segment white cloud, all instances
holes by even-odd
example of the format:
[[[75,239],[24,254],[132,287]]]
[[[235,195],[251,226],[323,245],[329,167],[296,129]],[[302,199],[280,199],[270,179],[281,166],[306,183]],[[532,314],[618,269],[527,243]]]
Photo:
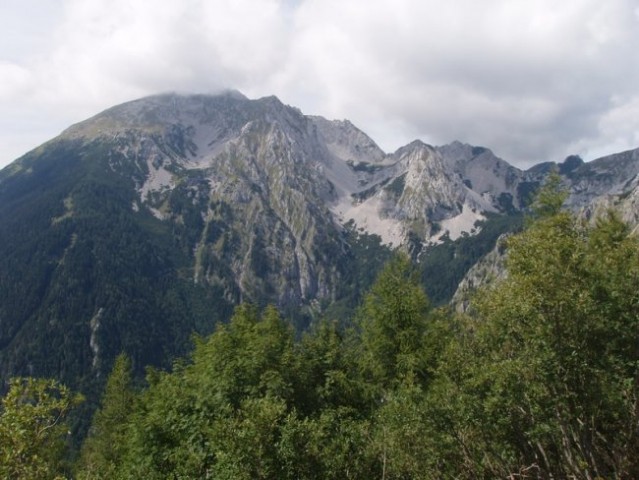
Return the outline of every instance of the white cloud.
[[[37,31],[49,41],[20,42],[19,56],[0,36],[0,107],[5,114],[16,116],[13,123],[2,121],[0,165],[46,140],[40,118],[50,119],[49,138],[68,125],[111,105],[140,96],[167,90],[209,92],[231,86],[250,96],[275,95],[308,113],[350,119],[388,150],[396,148],[416,137],[437,145],[457,139],[491,147],[505,159],[522,164],[549,159],[559,160],[568,153],[611,153],[613,149],[638,147],[639,116],[635,115],[639,88],[639,14],[634,0],[574,0],[570,2],[511,0],[366,0],[136,0],[57,0],[61,7],[47,25],[46,16],[38,15],[34,27],[26,30],[25,39]],[[8,0],[7,12],[15,24],[20,18],[18,0]],[[33,25],[35,0],[22,0],[31,7],[21,21]],[[9,29],[13,43],[21,29]],[[28,131],[37,132],[30,141]]]
[[[241,0],[230,1],[180,1],[159,3],[152,0],[125,1],[121,0],[68,1],[67,21],[61,30],[61,47],[56,50],[55,69],[60,70],[62,66],[70,66],[77,80],[94,80],[99,74],[121,84],[144,90],[206,88],[217,89],[230,83],[248,83],[260,75],[268,75],[276,60],[283,28],[278,4],[267,0],[258,2]]]
[[[0,78],[2,78],[2,82],[0,84],[0,101],[14,98],[16,96],[27,94],[31,91],[34,85],[34,80],[30,71],[27,69],[12,63],[0,61]]]
[[[598,119],[598,128],[601,136],[607,140],[603,150],[602,145],[590,139],[586,138],[582,139],[583,149],[588,151],[594,156],[600,156],[615,152],[620,151],[639,146],[639,130],[637,122],[639,118],[639,94],[630,99],[613,99],[613,107]]]

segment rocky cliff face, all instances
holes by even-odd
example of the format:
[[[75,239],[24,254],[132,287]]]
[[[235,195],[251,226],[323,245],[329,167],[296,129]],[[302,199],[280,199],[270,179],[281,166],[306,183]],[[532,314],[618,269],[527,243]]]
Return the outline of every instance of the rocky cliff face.
[[[251,101],[234,91],[218,96],[163,95],[139,100],[113,108],[67,130],[59,139],[99,142],[107,152],[110,169],[133,180],[138,196],[130,208],[147,210],[157,218],[187,232],[184,247],[192,253],[193,282],[223,286],[229,298],[237,291],[241,298],[295,305],[336,297],[347,247],[341,240],[342,225],[350,221],[365,232],[379,235],[387,245],[405,246],[410,238],[427,245],[447,235],[453,240],[465,232],[474,232],[486,212],[505,212],[521,205],[517,190],[524,174],[493,155],[488,149],[456,143],[437,149],[417,141],[391,154],[386,154],[368,137],[349,122],[307,116],[271,97]]]
[[[457,142],[435,148],[417,141],[387,155],[368,136],[346,120],[337,122],[306,115],[272,97],[252,101],[235,91],[216,96],[164,95],[142,99],[112,108],[67,130],[60,138],[103,143],[108,151],[110,168],[133,178],[139,198],[133,202],[132,209],[146,209],[159,219],[185,228],[193,256],[193,282],[222,285],[230,299],[235,291],[241,298],[277,301],[280,305],[307,303],[316,298],[335,299],[342,274],[340,257],[348,248],[340,238],[341,226],[350,221],[363,232],[379,235],[384,243],[397,248],[412,244],[421,250],[435,243],[478,232],[488,213],[507,214],[520,211],[551,169],[559,170],[570,193],[568,205],[586,213],[625,201],[626,216],[632,220],[631,192],[639,171],[637,151],[611,156],[587,164],[573,156],[561,164],[545,163],[523,172],[483,148]]]
[[[505,265],[506,259],[505,241],[508,235],[502,235],[498,239],[494,248],[480,259],[476,264],[472,266],[459,284],[455,293],[450,303],[456,311],[462,313],[468,311],[471,305],[472,297],[478,289],[494,282],[497,282],[505,278],[507,274]]]
[[[336,262],[342,249],[339,233],[326,206],[336,195],[335,188],[324,173],[336,159],[320,136],[315,122],[295,109],[283,105],[274,97],[251,101],[235,93],[212,97],[189,97],[169,95],[145,99],[112,109],[68,130],[61,137],[101,141],[109,151],[111,169],[123,175],[132,175],[138,196],[132,206],[133,210],[146,209],[159,219],[184,231],[183,240],[192,258],[192,278],[195,283],[221,284],[229,293],[238,290],[241,298],[257,301],[276,301],[279,305],[304,303],[316,298],[329,298],[334,295],[340,274]]]
[[[639,171],[639,149],[637,149],[603,157],[588,163],[582,163],[574,169],[570,169],[564,173],[564,183],[568,187],[570,194],[567,202],[567,206],[574,209],[579,209],[590,206],[593,201],[607,197],[622,196],[627,195],[636,188]]]

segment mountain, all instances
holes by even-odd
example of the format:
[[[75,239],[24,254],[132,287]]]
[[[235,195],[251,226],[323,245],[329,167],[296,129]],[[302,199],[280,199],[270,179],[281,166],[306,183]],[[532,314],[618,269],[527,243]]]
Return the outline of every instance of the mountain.
[[[306,115],[272,97],[250,100],[234,90],[217,95],[158,95],[116,106],[72,127],[0,171],[0,376],[27,374],[56,377],[84,389],[99,385],[118,352],[127,351],[139,373],[147,365],[167,366],[190,347],[192,332],[209,333],[240,301],[277,304],[300,330],[316,315],[353,307],[394,247],[407,250],[421,267],[426,287],[435,304],[449,301],[464,275],[480,257],[492,250],[499,236],[520,224],[521,211],[553,165],[546,163],[525,172],[510,165],[488,149],[459,143],[435,147],[416,140],[392,153],[384,153],[372,139],[348,121],[333,121]],[[558,166],[571,188],[573,208],[585,208],[609,193],[624,193],[634,185],[639,161],[635,152],[622,162],[606,159],[584,164],[574,157]]]
[[[538,185],[549,172],[555,171],[560,174],[563,188],[568,195],[564,205],[586,221],[593,221],[612,210],[620,215],[621,219],[636,229],[639,224],[639,148],[600,158],[586,164],[579,156],[570,156],[561,163],[546,162],[531,168],[525,174],[531,184]],[[503,241],[497,241],[493,249],[468,270],[460,282],[450,302],[458,311],[465,311],[469,304],[469,300],[476,289],[506,276],[505,262],[508,251],[503,247]]]

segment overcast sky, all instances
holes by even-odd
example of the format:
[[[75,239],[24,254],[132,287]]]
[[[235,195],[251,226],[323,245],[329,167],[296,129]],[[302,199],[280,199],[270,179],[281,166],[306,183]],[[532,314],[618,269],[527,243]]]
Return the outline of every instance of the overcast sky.
[[[487,147],[513,164],[527,166],[538,161],[557,160],[576,152],[587,160],[639,146],[639,0],[363,0],[0,0],[0,167],[60,133],[64,128],[115,104],[146,95],[168,91],[206,93],[225,88],[236,88],[252,99],[273,94],[306,113],[351,120],[388,152],[417,138],[435,146],[457,140]]]

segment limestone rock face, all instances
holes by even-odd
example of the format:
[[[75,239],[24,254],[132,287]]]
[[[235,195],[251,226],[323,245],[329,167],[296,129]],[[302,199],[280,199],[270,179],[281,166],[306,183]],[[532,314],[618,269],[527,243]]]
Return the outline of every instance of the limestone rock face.
[[[334,299],[342,275],[346,250],[341,234],[344,223],[350,221],[365,232],[379,235],[384,243],[397,247],[405,246],[410,238],[426,245],[447,234],[452,238],[473,230],[485,212],[502,212],[520,206],[515,189],[523,174],[485,149],[457,143],[437,148],[416,141],[391,154],[384,153],[373,141],[348,121],[330,121],[320,117],[306,116],[272,96],[252,101],[235,91],[213,96],[158,95],[117,106],[68,129],[59,139],[102,144],[112,170],[132,180],[138,195],[131,208],[144,210],[184,231],[183,245],[192,253],[193,280],[197,283],[221,285],[227,292],[240,291],[241,298],[295,305],[318,299]]]
[[[101,144],[112,170],[132,179],[138,196],[131,208],[143,209],[185,231],[183,241],[192,256],[192,277],[195,283],[220,285],[228,292],[239,291],[241,298],[295,305],[336,296],[348,248],[343,242],[342,226],[349,221],[362,232],[379,235],[386,245],[420,251],[447,238],[453,240],[462,235],[478,233],[487,214],[510,214],[524,208],[530,194],[554,167],[561,173],[570,192],[568,206],[587,212],[624,202],[627,218],[636,218],[633,197],[639,166],[637,150],[586,163],[573,156],[561,164],[544,163],[525,172],[510,165],[486,148],[456,142],[436,148],[416,140],[392,153],[384,153],[373,140],[347,120],[329,120],[316,116],[308,116],[272,97],[250,100],[235,90],[218,95],[158,95],[119,105],[69,128],[59,139]]]
[[[241,297],[292,305],[336,297],[346,248],[341,237],[342,225],[350,221],[362,232],[379,235],[388,246],[406,248],[409,242],[420,251],[440,241],[478,232],[487,214],[510,214],[525,208],[530,196],[553,168],[559,172],[570,194],[567,205],[588,215],[612,205],[623,205],[626,218],[636,222],[635,192],[639,170],[639,151],[626,152],[585,164],[579,157],[569,157],[563,164],[544,163],[522,172],[484,148],[456,142],[436,148],[418,141],[386,154],[368,136],[347,120],[330,120],[304,114],[272,97],[250,100],[236,91],[213,96],[169,94],[146,98],[115,107],[68,129],[61,138],[104,142],[109,152],[110,166],[132,177],[139,197],[132,208],[145,208],[158,218],[189,229],[194,282],[223,285],[228,291],[239,290]]]
[[[314,120],[270,97],[252,101],[234,92],[226,94],[212,97],[167,95],[140,100],[114,108],[68,130],[62,137],[102,140],[113,159],[112,168],[133,177],[139,197],[135,208],[144,207],[158,218],[184,228],[193,261],[193,280],[197,283],[220,283],[229,291],[239,289],[242,298],[255,301],[274,301],[281,305],[306,303],[315,298],[329,298],[334,294],[339,277],[338,262],[342,247],[338,229],[325,204],[336,197],[335,188],[325,173],[338,158],[330,150]],[[356,131],[349,123],[334,131],[338,148],[347,151],[350,130]],[[354,136],[365,143],[366,137],[360,132]]]

